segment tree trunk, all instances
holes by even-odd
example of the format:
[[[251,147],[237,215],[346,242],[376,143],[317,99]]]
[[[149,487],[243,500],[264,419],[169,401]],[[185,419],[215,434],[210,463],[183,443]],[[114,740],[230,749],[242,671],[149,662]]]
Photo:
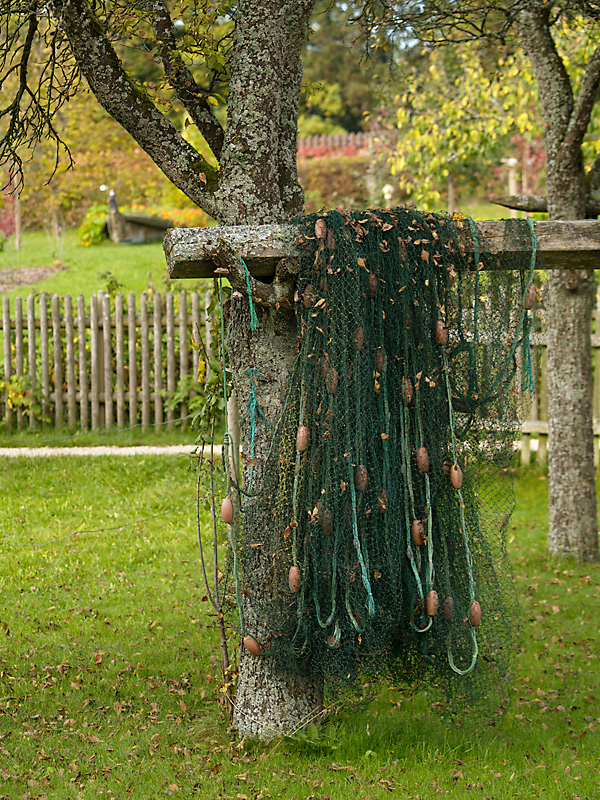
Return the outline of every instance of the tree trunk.
[[[552,271],[549,279],[548,308],[549,502],[549,550],[554,555],[572,555],[581,561],[598,559],[598,545],[594,465],[593,461],[592,390],[590,326],[595,293],[594,271]],[[550,219],[581,219],[585,217],[587,191],[581,145],[589,120],[600,78],[599,62],[596,54],[589,62],[576,102],[569,76],[551,34],[551,5],[536,0],[527,5],[518,18],[525,50],[531,62],[537,82],[545,127],[548,209]]]
[[[591,335],[591,314],[594,306],[596,290],[594,271],[555,270],[550,272],[548,283],[548,366],[549,438],[549,550],[554,555],[572,555],[580,562],[598,560],[598,545],[595,485],[592,392]],[[568,165],[558,164],[548,168],[549,217],[553,219],[576,219],[584,216],[585,184],[581,163]]]
[[[228,109],[228,121],[221,161],[221,180],[216,196],[222,210],[220,221],[229,224],[253,224],[282,221],[286,217],[303,210],[303,198],[296,176],[297,109],[302,76],[300,56],[314,0],[242,0],[237,6]],[[228,347],[234,385],[241,417],[241,448],[244,455],[243,486],[248,491],[252,466],[251,494],[245,502],[243,535],[250,557],[246,560],[243,581],[250,589],[243,602],[244,632],[260,639],[264,634],[261,602],[268,603],[270,594],[271,541],[276,532],[270,529],[270,514],[263,496],[256,496],[272,436],[261,414],[274,427],[282,411],[298,341],[293,305],[294,280],[283,268],[275,280],[272,302],[254,302],[260,324],[257,330],[251,331],[248,294],[244,280],[232,281],[236,289],[229,308]],[[242,645],[233,725],[239,735],[267,739],[281,733],[290,733],[306,724],[322,707],[322,681],[318,675],[283,675],[268,657],[251,655]],[[254,427],[254,464],[249,465],[251,428]],[[252,421],[248,402],[255,399],[260,405]]]

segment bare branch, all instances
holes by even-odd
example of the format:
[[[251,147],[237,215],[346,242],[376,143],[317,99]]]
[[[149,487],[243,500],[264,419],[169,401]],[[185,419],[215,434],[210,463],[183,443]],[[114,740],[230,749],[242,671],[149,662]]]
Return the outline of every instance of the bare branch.
[[[144,0],[144,4],[150,16],[152,26],[157,40],[160,56],[164,66],[167,78],[195,124],[203,135],[214,154],[218,158],[222,150],[224,135],[223,128],[213,114],[206,97],[186,65],[178,49],[172,21],[166,3],[161,0]]]
[[[489,197],[490,202],[508,208],[531,213],[548,212],[548,201],[546,196],[540,195],[513,195],[509,196]],[[588,198],[586,205],[586,218],[590,219],[595,218],[600,214],[600,203],[592,198]]]

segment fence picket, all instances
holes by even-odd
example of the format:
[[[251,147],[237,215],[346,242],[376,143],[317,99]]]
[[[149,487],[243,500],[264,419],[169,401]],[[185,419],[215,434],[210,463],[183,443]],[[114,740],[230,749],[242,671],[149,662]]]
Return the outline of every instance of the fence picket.
[[[150,367],[149,344],[149,326],[147,300],[147,293],[143,292],[141,298],[141,369],[142,391],[142,430],[144,431],[148,429],[150,422]]]
[[[130,426],[134,426],[137,422],[137,378],[136,329],[136,301],[134,292],[130,292],[128,299],[128,345],[129,389],[128,393],[129,401],[129,422]]]
[[[5,416],[6,426],[9,431],[12,429],[12,409],[9,400],[9,382],[12,374],[11,351],[11,332],[10,309],[9,297],[4,297],[2,305],[3,315],[3,339],[4,361],[4,379],[5,383],[4,396]]]
[[[87,361],[86,342],[86,330],[85,301],[83,295],[79,294],[77,300],[78,351],[79,365],[79,394],[80,424],[81,430],[87,430],[89,425],[88,402]]]
[[[161,296],[157,291],[154,296],[153,309],[154,356],[154,393],[153,393],[155,412],[155,426],[158,431],[162,425],[163,419],[162,377],[162,327]]]
[[[98,312],[98,298],[95,293],[90,300],[90,344],[91,366],[91,389],[90,393],[91,407],[91,429],[95,431],[99,429],[100,408],[100,387],[99,376],[100,372],[99,355],[99,335]]]
[[[167,344],[167,390],[171,397],[175,390],[175,346],[174,323],[174,316],[173,293],[169,292],[166,298],[166,322]],[[167,411],[168,429],[174,428],[174,419],[175,415],[173,407],[170,405]]]
[[[22,301],[21,297],[17,297],[15,303],[15,348],[16,373],[17,380],[23,376],[23,324]],[[23,426],[23,410],[20,404],[17,408],[17,428],[20,430]]]
[[[116,294],[115,303],[115,360],[116,382],[116,423],[118,428],[123,428],[125,423],[125,404],[124,381],[124,331],[123,308],[123,297],[120,292]]]
[[[34,395],[37,381],[36,368],[36,347],[35,332],[36,328],[35,321],[35,295],[30,295],[27,299],[27,321],[28,353],[28,372],[32,396]],[[29,427],[34,428],[36,423],[35,412],[32,404],[29,410]]]
[[[60,297],[55,293],[52,298],[52,305],[53,346],[54,364],[54,386],[55,422],[55,427],[61,427],[63,422],[63,373],[62,350],[60,308]]]
[[[180,379],[183,386],[185,386],[188,373],[188,353],[187,330],[187,296],[185,291],[181,291],[179,301],[179,323]],[[182,429],[187,429],[188,404],[184,399],[181,404],[180,411],[181,425]]]
[[[49,347],[48,308],[46,294],[42,293],[40,297],[40,334],[42,395],[42,414],[44,427],[48,425],[50,420],[50,370]]]
[[[68,426],[71,431],[76,427],[76,394],[75,371],[74,344],[73,314],[72,309],[72,298],[68,293],[64,299],[65,322],[66,358],[67,401],[67,412]]]

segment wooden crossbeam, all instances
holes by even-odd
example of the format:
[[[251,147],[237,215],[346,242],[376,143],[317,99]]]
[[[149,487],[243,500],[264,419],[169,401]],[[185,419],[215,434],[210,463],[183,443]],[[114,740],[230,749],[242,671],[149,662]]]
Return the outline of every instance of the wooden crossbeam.
[[[209,228],[184,228],[167,230],[164,240],[164,247],[170,278],[211,278],[219,262],[219,254],[226,250],[234,252],[243,258],[253,276],[262,280],[274,277],[277,262],[283,258],[299,255],[293,243],[298,231],[290,225],[263,225],[259,226],[224,226]],[[535,221],[534,228],[545,269],[587,269],[600,268],[600,220],[561,221]],[[522,243],[506,235],[506,221],[476,221],[483,249],[489,252],[518,256],[529,251],[529,243],[524,251]],[[464,243],[467,251],[473,252],[473,243],[467,226],[465,226]],[[486,268],[494,268],[490,261]]]

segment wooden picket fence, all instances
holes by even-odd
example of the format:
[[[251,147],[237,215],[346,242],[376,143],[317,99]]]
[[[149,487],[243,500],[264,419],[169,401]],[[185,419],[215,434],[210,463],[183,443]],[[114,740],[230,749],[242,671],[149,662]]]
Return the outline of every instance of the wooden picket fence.
[[[138,300],[132,292],[126,299],[119,292],[114,299],[104,292],[95,293],[88,301],[80,294],[75,301],[69,296],[30,295],[24,303],[19,297],[11,304],[8,297],[2,297],[3,369],[0,376],[0,421],[5,421],[7,430],[48,425],[84,430],[140,425],[144,428],[186,426],[190,400],[202,389],[197,383],[199,351],[192,346],[192,334],[197,339],[205,323],[204,300],[195,292],[190,295],[183,291],[176,297],[171,291],[164,295],[143,293]]]

